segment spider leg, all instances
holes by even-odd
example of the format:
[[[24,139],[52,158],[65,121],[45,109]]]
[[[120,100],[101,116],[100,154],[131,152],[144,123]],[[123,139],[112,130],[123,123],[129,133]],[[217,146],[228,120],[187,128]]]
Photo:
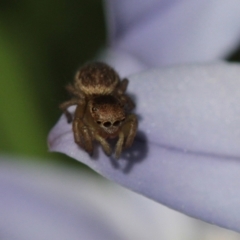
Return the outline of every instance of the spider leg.
[[[120,83],[118,87],[118,94],[122,94],[125,93],[126,90],[129,82],[130,81],[126,78],[125,78],[121,81],[120,82]]]
[[[91,155],[92,155],[93,151],[93,144],[91,132],[89,128],[87,127],[83,121],[83,117],[85,110],[85,102],[82,102],[82,104],[79,104],[75,112],[75,116],[73,122],[73,128],[74,138],[75,142],[87,152]]]
[[[74,138],[75,142],[87,152],[90,154],[90,157],[93,153],[93,144],[91,134],[88,128],[83,122],[82,120],[77,118],[77,119],[74,120],[73,126]]]
[[[70,82],[69,84],[65,86],[66,90],[71,94],[80,98],[81,99],[85,98],[84,97],[84,94],[80,91],[75,89],[75,88]]]
[[[106,154],[106,155],[110,156],[112,152],[112,151],[109,144],[108,143],[104,138],[97,134],[94,136],[96,140],[100,143],[103,149]]]
[[[129,81],[128,79],[124,78],[119,84],[117,88],[117,93],[118,97],[121,102],[126,108],[129,111],[131,111],[135,106],[134,102],[132,100],[128,95],[124,94],[127,89],[127,88]]]
[[[130,114],[127,118],[123,126],[122,125],[122,130],[126,139],[124,146],[124,148],[129,148],[131,146],[136,135],[138,125],[138,121],[136,116],[134,114]]]
[[[124,133],[121,131],[120,131],[118,140],[116,144],[115,151],[115,158],[118,159],[119,159],[120,155],[122,151],[124,140]]]
[[[131,98],[127,95],[123,94],[125,95],[121,95],[120,98],[121,103],[126,107],[127,111],[130,111],[135,108],[135,105]]]
[[[77,99],[71,99],[71,100],[64,102],[63,103],[59,105],[59,107],[63,112],[66,116],[67,120],[68,123],[72,122],[72,117],[71,113],[67,110],[67,108],[73,105],[77,105],[79,102],[79,100]]]

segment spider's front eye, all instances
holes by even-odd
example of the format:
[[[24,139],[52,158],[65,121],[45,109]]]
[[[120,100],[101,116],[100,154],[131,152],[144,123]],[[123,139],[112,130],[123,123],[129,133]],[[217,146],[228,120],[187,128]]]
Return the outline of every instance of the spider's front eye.
[[[97,125],[98,123],[100,126],[101,122],[102,121],[97,121]]]
[[[111,126],[111,122],[105,122],[103,125],[106,127],[110,127]]]
[[[117,127],[118,125],[119,127],[120,121],[115,121],[113,124],[113,126]]]
[[[92,112],[96,112],[97,110],[97,108],[96,107],[92,107]]]

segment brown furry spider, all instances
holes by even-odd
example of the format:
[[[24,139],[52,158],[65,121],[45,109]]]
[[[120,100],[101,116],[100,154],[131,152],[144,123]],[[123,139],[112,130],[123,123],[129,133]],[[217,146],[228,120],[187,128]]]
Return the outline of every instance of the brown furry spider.
[[[115,149],[115,156],[117,160],[119,158],[123,148],[127,148],[131,146],[136,134],[138,124],[137,117],[133,114],[129,113],[135,106],[130,97],[125,94],[128,83],[127,79],[120,80],[119,76],[111,67],[104,63],[97,62],[87,64],[78,70],[75,76],[73,85],[69,84],[66,88],[73,96],[71,100],[64,102],[60,106],[60,108],[65,114],[69,123],[72,122],[72,115],[68,112],[67,108],[72,105],[77,105],[76,112],[75,110],[72,126],[74,135],[74,139],[76,143],[91,155],[93,152],[93,141],[96,140],[100,143],[104,151],[107,155],[111,155],[112,151],[109,144],[106,139],[119,137],[118,138]]]

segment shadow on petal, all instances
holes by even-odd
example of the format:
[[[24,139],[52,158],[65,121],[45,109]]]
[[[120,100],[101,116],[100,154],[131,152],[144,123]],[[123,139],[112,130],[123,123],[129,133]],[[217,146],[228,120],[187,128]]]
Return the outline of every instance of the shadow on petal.
[[[124,150],[121,156],[121,160],[119,161],[124,161],[126,162],[123,168],[122,169],[123,173],[127,174],[130,173],[134,166],[134,165],[139,163],[147,159],[148,147],[147,143],[148,143],[146,135],[143,132],[139,131],[138,130],[135,141],[134,141],[132,146],[128,149]],[[113,157],[109,157],[110,161],[113,167],[117,169],[120,169],[123,164],[120,165],[118,161]]]

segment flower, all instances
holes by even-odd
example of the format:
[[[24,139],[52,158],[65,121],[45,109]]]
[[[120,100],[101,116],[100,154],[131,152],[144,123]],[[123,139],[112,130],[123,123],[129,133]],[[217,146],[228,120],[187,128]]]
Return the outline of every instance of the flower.
[[[139,3],[135,1],[108,1],[108,7],[110,38],[110,48],[103,53],[101,58],[110,63],[124,76],[133,73],[137,74],[129,76],[130,83],[129,92],[135,96],[137,105],[136,112],[140,116],[139,132],[136,140],[132,148],[124,153],[119,161],[106,157],[100,149],[98,155],[92,159],[74,143],[71,127],[63,115],[49,134],[48,142],[50,150],[64,153],[86,164],[105,177],[167,206],[204,221],[240,232],[240,218],[237,210],[240,206],[239,178],[240,174],[240,154],[239,150],[240,138],[240,95],[238,90],[240,86],[240,65],[221,62],[218,60],[225,56],[236,47],[240,33],[239,9],[240,3],[235,1],[226,2],[208,1],[152,1],[145,3]]]

